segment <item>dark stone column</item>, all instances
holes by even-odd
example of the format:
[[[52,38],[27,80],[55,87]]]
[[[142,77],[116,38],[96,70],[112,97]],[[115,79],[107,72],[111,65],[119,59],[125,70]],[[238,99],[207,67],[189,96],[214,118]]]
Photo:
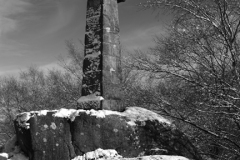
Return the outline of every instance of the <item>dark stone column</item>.
[[[82,96],[87,96],[93,94],[97,96],[103,95],[102,94],[102,84],[101,86],[102,78],[102,41],[103,37],[102,31],[103,33],[102,25],[103,27],[102,20],[102,0],[88,0],[87,7],[86,24],[85,45],[85,56],[83,64],[83,71],[84,75],[82,83]]]
[[[118,7],[118,3],[125,1],[123,0],[88,0],[87,9],[87,19],[85,41],[85,56],[83,66],[83,71],[84,75],[82,83],[82,96],[87,96],[91,95],[98,96],[102,96],[104,99],[100,105],[92,105],[92,109],[103,109],[116,110],[120,111],[123,110],[121,103],[120,89],[121,73],[121,60],[119,30]],[[90,109],[88,105],[88,109]]]

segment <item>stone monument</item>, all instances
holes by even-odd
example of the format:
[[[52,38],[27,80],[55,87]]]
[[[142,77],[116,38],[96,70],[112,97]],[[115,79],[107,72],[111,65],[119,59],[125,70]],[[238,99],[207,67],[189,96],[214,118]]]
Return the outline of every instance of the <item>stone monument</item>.
[[[78,108],[89,109],[104,109],[120,111],[124,109],[121,104],[121,94],[120,90],[121,74],[121,56],[120,45],[119,30],[118,7],[118,3],[126,1],[124,0],[88,0],[87,5],[86,25],[85,44],[85,52],[83,66],[82,97],[78,100],[80,107]],[[89,103],[89,101],[98,101],[97,105],[81,105],[86,102]]]

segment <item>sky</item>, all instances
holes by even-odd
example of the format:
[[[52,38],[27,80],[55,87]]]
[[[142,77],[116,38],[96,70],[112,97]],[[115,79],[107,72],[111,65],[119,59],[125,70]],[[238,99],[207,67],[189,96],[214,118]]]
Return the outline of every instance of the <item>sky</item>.
[[[86,21],[86,8],[87,0],[0,0],[0,75],[15,75],[19,72],[31,66],[37,66],[40,68],[45,70],[53,68],[58,68],[58,62],[59,56],[64,56],[67,52],[65,40],[70,40],[80,45],[79,40],[84,42],[84,38]],[[131,52],[136,49],[146,49],[154,44],[153,39],[154,36],[164,33],[164,28],[167,21],[167,16],[158,16],[151,10],[141,10],[138,6],[139,3],[147,0],[127,0],[123,3],[119,3],[120,35],[121,44],[126,50]]]

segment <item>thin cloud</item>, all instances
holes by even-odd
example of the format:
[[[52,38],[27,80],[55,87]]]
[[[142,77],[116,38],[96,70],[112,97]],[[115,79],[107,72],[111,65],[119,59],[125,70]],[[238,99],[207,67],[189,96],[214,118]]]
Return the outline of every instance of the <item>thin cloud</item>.
[[[18,77],[19,75],[19,73],[27,71],[30,68],[28,67],[21,67],[19,68],[19,66],[11,65],[13,66],[6,66],[1,68],[0,71],[0,77],[11,76]],[[51,70],[54,70],[65,71],[63,67],[60,66],[58,61],[53,61],[55,62],[52,62],[48,64],[38,66],[36,65],[32,65],[34,66],[38,67],[37,68],[45,73],[47,73]],[[18,69],[16,69],[17,67]]]
[[[64,68],[59,65],[59,61],[54,61],[56,62],[52,62],[50,63],[45,65],[39,66],[39,69],[44,71],[46,73],[50,70],[55,70],[66,71],[63,69]]]
[[[68,26],[72,21],[75,15],[75,11],[74,9],[66,8],[63,5],[59,4],[58,3],[56,12],[52,15],[51,20],[52,21],[48,21],[47,25],[46,23],[45,34],[52,34],[59,31],[64,28]]]
[[[30,4],[22,0],[0,0],[0,38],[1,38],[3,34],[14,30],[18,28],[17,27],[18,21],[15,19],[10,17],[12,16],[20,13],[25,12],[26,7],[30,6],[28,5]]]

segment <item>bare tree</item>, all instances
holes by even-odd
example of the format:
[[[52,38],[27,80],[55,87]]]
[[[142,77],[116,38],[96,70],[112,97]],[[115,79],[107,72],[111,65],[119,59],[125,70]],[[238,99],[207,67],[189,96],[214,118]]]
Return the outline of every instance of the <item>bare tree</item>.
[[[157,104],[161,104],[163,113],[182,121],[194,127],[193,132],[204,132],[199,138],[195,133],[195,142],[201,144],[200,147],[205,154],[217,159],[236,159],[240,158],[240,139],[238,135],[240,134],[240,73],[240,43],[239,39],[240,25],[240,1],[236,0],[214,0],[210,1],[206,0],[150,0],[140,5],[145,9],[153,9],[159,12],[163,10],[172,14],[174,18],[169,28],[167,35],[155,38],[156,46],[150,49],[149,53],[143,53],[139,52],[137,56],[133,57],[134,61],[129,66],[142,71],[147,71],[157,78],[164,78],[166,86],[160,85],[160,93]],[[209,152],[205,149],[210,149],[215,150]],[[208,145],[209,147],[204,149],[204,145]]]

